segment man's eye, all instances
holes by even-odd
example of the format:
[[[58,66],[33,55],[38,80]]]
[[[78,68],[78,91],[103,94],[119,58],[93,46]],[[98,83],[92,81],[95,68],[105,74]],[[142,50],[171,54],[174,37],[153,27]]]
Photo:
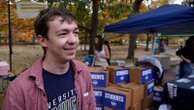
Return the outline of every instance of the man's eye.
[[[78,34],[79,34],[79,31],[77,31],[73,33]]]
[[[68,33],[62,33],[58,34],[58,36],[68,35],[66,34]]]

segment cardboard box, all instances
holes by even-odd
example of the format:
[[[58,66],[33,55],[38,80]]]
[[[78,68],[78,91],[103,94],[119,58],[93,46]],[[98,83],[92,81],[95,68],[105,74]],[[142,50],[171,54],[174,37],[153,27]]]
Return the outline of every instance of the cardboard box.
[[[129,110],[142,110],[142,99],[141,102],[134,104],[136,105],[131,106]]]
[[[92,83],[94,87],[104,87],[108,86],[109,80],[109,78],[108,71],[105,71],[103,68],[99,67],[92,67],[94,68],[90,68],[91,74]]]
[[[116,109],[108,107],[104,107],[104,110],[116,110]]]
[[[96,72],[101,71],[105,71],[107,70],[103,67],[89,67],[90,71],[95,71],[93,72],[98,71]]]
[[[153,101],[153,96],[151,95],[149,96],[145,96],[145,97],[142,102],[142,106],[143,110],[147,109],[152,107]]]
[[[96,100],[96,105],[101,106],[103,105],[104,95],[104,90],[100,88],[95,88],[93,89]]]
[[[133,82],[139,84],[145,84],[145,83],[150,81],[153,80],[152,74],[152,70],[149,68],[134,67],[131,67],[130,70],[129,74],[130,72],[130,82]]]
[[[142,102],[142,101],[144,98],[144,85],[141,85],[133,83],[130,83],[126,84],[120,84],[117,86],[124,88],[133,90],[132,91],[132,106],[135,106]]]
[[[107,69],[109,73],[110,77],[110,82],[113,83],[117,84],[122,83],[129,82],[130,76],[129,77],[129,72],[128,68],[124,68],[115,66],[110,66],[112,67],[108,67]]]
[[[132,90],[122,89],[122,90],[118,88],[114,87],[109,87],[105,89],[104,98],[104,103],[103,103],[105,107],[114,108],[112,109],[119,110],[126,110],[131,106]]]

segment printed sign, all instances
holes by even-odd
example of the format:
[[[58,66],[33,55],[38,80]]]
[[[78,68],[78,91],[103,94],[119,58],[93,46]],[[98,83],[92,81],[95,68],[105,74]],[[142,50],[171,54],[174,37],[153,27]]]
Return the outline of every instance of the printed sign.
[[[92,90],[94,91],[94,93],[96,100],[96,105],[103,105],[104,91],[105,90],[97,89]]]
[[[150,81],[153,80],[152,74],[152,70],[149,68],[150,69],[146,68],[148,69],[143,69],[142,71],[141,82],[142,84],[146,84],[145,83]]]
[[[115,78],[114,82],[116,83],[129,82],[129,70],[127,69],[116,69],[115,72],[116,72],[114,78],[115,76],[114,80]]]
[[[126,96],[122,94],[115,93],[107,91],[105,91],[104,96],[104,106],[109,106],[107,107],[115,108],[117,110],[125,110],[126,102]]]
[[[178,89],[177,84],[169,83],[167,83],[168,93],[170,98],[172,99],[176,97],[177,97],[177,87]]]
[[[148,83],[147,86],[147,94],[148,96],[152,94],[153,94],[154,88],[154,81],[152,81]]]
[[[108,83],[107,80],[107,73],[103,72],[91,72],[91,77],[93,86],[98,87],[106,87]]]

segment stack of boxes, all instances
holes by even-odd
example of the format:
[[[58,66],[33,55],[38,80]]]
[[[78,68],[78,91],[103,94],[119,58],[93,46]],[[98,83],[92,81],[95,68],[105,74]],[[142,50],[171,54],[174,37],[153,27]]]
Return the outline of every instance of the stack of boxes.
[[[111,87],[107,87],[104,92],[104,96],[103,103],[105,108],[106,106],[105,110],[113,109],[114,110],[128,110],[128,109],[131,105],[132,90],[128,89],[120,89],[113,86]]]
[[[130,68],[131,82],[132,82],[136,84],[141,85],[143,86],[143,90],[144,94],[142,102],[142,108],[143,110],[151,107],[152,103],[153,92],[154,86],[154,81],[152,75],[152,70],[149,68],[131,67],[133,68]]]
[[[119,87],[127,89],[132,90],[131,105],[130,110],[141,110],[142,106],[141,108],[142,105],[142,101],[144,96],[144,86],[143,85],[139,85],[134,83],[129,83],[127,84],[120,84]]]
[[[108,88],[109,80],[109,76],[108,71],[104,70],[104,68],[98,67],[90,67],[91,75],[92,83],[94,88],[94,92],[96,99],[97,110],[104,110],[103,102],[104,96],[104,90],[107,86]]]
[[[96,98],[97,110],[144,110],[150,107],[151,105],[153,93],[154,83],[152,76],[152,70],[149,68],[145,68],[133,67],[127,68],[115,66],[110,66],[112,67],[107,67],[106,69],[99,67],[90,67],[91,71],[91,75],[92,81],[94,88],[94,93]]]
[[[116,84],[122,83],[126,83],[129,82],[130,77],[129,79],[130,75],[129,77],[129,69],[128,68],[124,68],[113,66],[112,67],[108,67],[107,69],[109,73],[110,77],[110,79],[109,79],[111,83]]]

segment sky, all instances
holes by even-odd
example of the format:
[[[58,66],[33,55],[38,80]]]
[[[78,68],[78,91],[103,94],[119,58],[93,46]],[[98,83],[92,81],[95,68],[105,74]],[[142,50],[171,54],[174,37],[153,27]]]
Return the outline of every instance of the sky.
[[[183,3],[181,2],[185,0],[170,0],[169,0],[169,4],[180,4]],[[158,1],[156,0],[144,0],[143,3],[144,1],[145,5],[147,5],[151,4],[151,1]]]
[[[183,0],[169,0],[169,3],[172,4],[181,4]]]

